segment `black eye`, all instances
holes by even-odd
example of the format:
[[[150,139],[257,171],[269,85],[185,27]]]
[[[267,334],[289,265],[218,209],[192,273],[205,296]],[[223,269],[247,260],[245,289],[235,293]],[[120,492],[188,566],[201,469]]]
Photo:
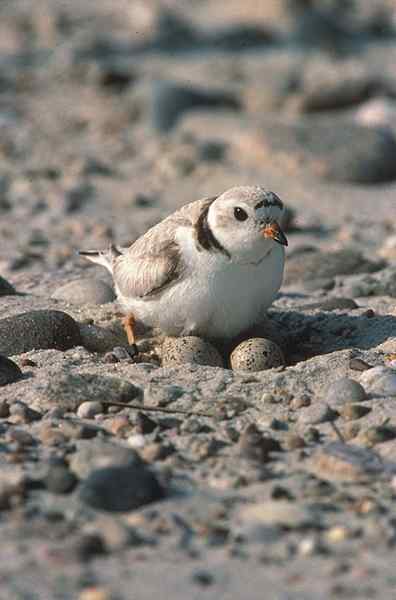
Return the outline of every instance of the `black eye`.
[[[240,221],[245,221],[248,217],[248,213],[247,215],[246,211],[239,207],[235,207],[237,208],[234,208],[234,215],[236,219]]]

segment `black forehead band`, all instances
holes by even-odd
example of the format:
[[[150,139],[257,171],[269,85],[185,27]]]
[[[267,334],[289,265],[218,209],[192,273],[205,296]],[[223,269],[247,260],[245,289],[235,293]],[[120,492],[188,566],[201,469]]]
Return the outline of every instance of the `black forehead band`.
[[[255,205],[255,209],[266,207],[276,206],[280,208],[281,209],[283,209],[283,204],[282,202],[276,194],[272,193],[267,195],[269,196],[263,200],[259,202]]]

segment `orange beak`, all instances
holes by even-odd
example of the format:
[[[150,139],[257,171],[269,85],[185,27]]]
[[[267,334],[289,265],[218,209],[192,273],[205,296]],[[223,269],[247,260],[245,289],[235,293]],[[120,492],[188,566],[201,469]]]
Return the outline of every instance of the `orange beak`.
[[[270,238],[282,245],[287,246],[288,244],[287,238],[276,221],[267,224],[261,231],[265,238]]]

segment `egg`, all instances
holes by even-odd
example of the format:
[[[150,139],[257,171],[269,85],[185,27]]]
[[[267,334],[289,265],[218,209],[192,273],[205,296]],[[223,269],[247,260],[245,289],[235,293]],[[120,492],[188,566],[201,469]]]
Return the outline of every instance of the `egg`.
[[[238,344],[231,354],[230,359],[230,365],[233,370],[241,370],[255,372],[281,366],[285,364],[285,360],[282,352],[278,345],[269,339],[263,338],[250,338]]]
[[[224,366],[222,357],[215,347],[204,339],[194,336],[187,336],[183,337],[170,337],[166,338],[162,346],[162,367],[173,367],[189,363],[217,367],[222,367]]]

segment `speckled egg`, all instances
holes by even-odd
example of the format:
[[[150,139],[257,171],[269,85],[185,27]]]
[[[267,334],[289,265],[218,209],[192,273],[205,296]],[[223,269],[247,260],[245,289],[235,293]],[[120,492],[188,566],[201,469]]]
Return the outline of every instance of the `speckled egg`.
[[[165,339],[162,348],[162,366],[167,367],[173,367],[188,363],[217,367],[223,367],[223,359],[215,347],[207,341],[195,336],[188,336],[184,337],[169,337]]]
[[[230,365],[233,370],[241,370],[255,372],[281,366],[285,364],[285,360],[282,352],[278,345],[271,340],[264,338],[251,338],[239,344],[232,352],[230,358]]]

